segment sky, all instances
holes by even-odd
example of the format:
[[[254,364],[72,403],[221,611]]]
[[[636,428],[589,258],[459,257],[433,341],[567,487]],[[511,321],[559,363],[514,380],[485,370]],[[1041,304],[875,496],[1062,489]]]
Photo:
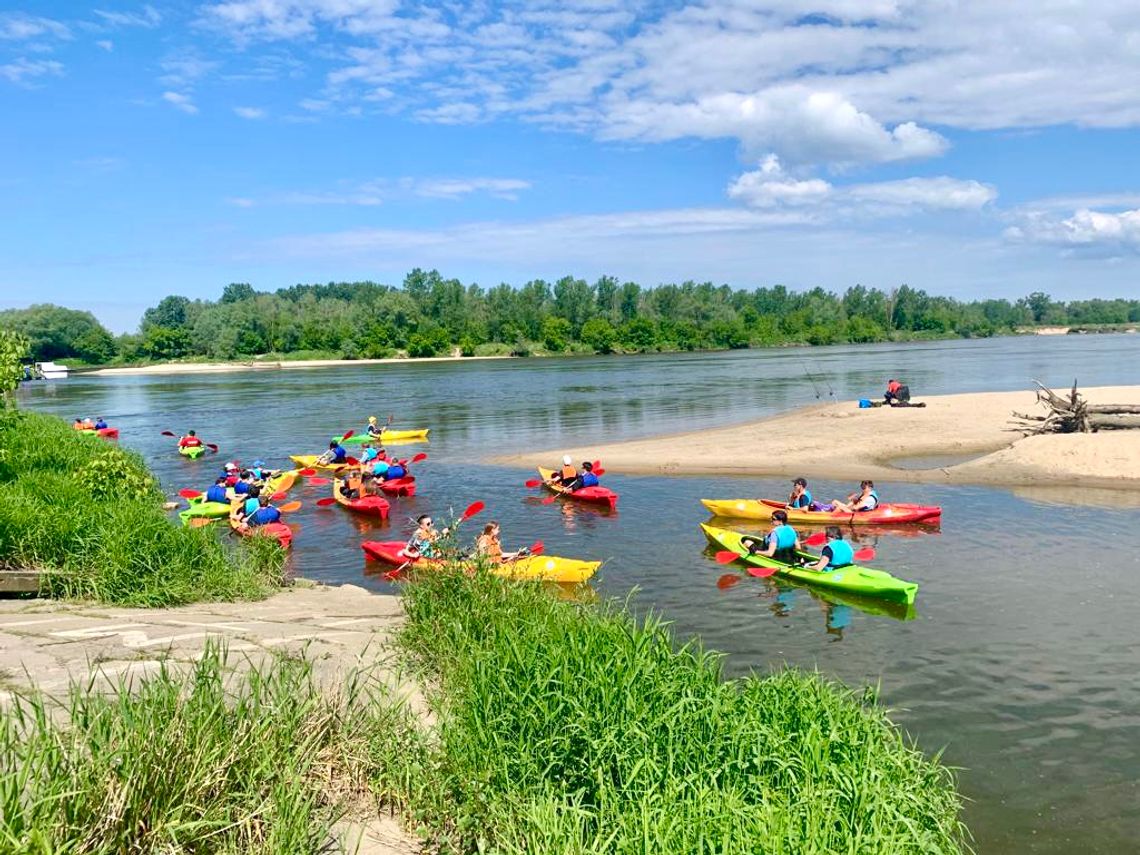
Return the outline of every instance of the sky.
[[[135,329],[142,311],[169,293],[216,299],[229,281],[268,291],[302,282],[369,280],[397,284],[415,266],[480,284],[608,275],[649,285],[693,279],[744,287],[916,287],[966,300],[1044,290],[1059,299],[1140,295],[1140,4],[1109,0],[731,0],[683,3],[666,0],[533,0],[529,2],[362,0],[231,0],[165,3],[0,0],[0,308],[48,301],[92,311],[116,333]]]

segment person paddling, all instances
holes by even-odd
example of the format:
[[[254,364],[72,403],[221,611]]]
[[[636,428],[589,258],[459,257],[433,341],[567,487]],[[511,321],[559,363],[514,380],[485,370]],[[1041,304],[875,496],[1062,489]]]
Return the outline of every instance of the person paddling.
[[[572,488],[576,490],[591,487],[596,487],[600,484],[598,476],[593,472],[593,463],[585,461],[581,464],[582,470],[577,479],[577,484]]]
[[[872,480],[865,480],[861,482],[859,491],[848,494],[846,501],[836,500],[832,501],[832,511],[846,513],[854,513],[873,510],[879,506],[879,497]]]
[[[316,462],[319,465],[327,466],[332,465],[341,465],[347,462],[347,452],[337,439],[330,441],[328,450],[319,457]]]
[[[526,551],[525,548],[511,553],[503,553],[500,537],[500,527],[498,521],[492,521],[486,524],[481,535],[477,538],[475,546],[477,556],[483,557],[496,564],[514,560]]]
[[[206,492],[204,501],[208,502],[228,504],[230,500],[227,491],[227,478],[224,476],[219,476],[211,487]]]
[[[442,535],[447,533],[447,528],[441,533],[434,528],[432,519],[430,515],[424,514],[417,519],[417,528],[403,550],[403,556],[410,559],[423,558],[431,558],[435,556],[434,544]]]
[[[93,427],[97,430],[103,430],[108,428],[109,426],[102,416],[99,416],[96,420]]]
[[[552,473],[551,478],[545,483],[556,485],[568,489],[572,489],[572,485],[577,481],[578,476],[578,472],[573,465],[571,455],[564,455],[562,459],[562,465]]]
[[[386,429],[387,425],[380,426],[376,417],[371,415],[368,419],[368,424],[366,428],[366,432],[367,436],[375,438],[380,438]]]
[[[828,542],[822,549],[820,559],[813,564],[804,565],[806,569],[822,572],[829,572],[854,564],[854,551],[851,545],[843,539],[841,529],[834,525],[830,525],[825,528]]]
[[[775,526],[759,541],[753,537],[742,538],[741,543],[747,547],[750,555],[760,555],[773,558],[784,563],[796,563],[797,553],[801,546],[798,534],[793,527],[789,525],[786,511],[776,509],[771,516]]]
[[[798,477],[792,483],[793,485],[791,493],[786,504],[788,508],[797,509],[810,509],[812,502],[812,495],[808,487],[808,483],[804,477]]]
[[[180,448],[202,447],[202,441],[196,436],[196,432],[193,430],[189,430],[187,434],[179,439],[178,446]]]
[[[74,421],[72,426],[74,430],[80,431],[86,429],[82,418],[77,417]]]
[[[383,479],[387,481],[405,477],[408,473],[406,467],[402,465],[397,461],[388,462],[388,466],[383,475]]]

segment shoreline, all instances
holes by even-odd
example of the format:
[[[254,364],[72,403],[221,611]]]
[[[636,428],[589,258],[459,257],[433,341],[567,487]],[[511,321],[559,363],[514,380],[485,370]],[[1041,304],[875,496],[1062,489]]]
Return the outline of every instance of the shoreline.
[[[1034,391],[969,393],[922,397],[927,407],[859,409],[855,401],[813,405],[742,424],[613,443],[494,456],[487,462],[520,467],[544,466],[568,453],[576,460],[599,458],[610,472],[642,475],[803,477],[853,481],[869,478],[875,481],[1020,487],[1071,487],[1140,491],[1140,430],[1107,431],[1095,434],[1061,434],[1027,437],[1010,430],[1011,412],[1038,413]],[[1090,403],[1140,404],[1140,385],[1080,389]],[[921,457],[936,458],[925,468],[904,468],[897,463]]]
[[[516,359],[508,355],[478,356],[392,357],[369,359],[332,359],[267,361],[182,363],[174,362],[149,365],[101,368],[90,371],[77,372],[76,376],[180,375],[186,374],[305,369],[347,366],[457,362]]]

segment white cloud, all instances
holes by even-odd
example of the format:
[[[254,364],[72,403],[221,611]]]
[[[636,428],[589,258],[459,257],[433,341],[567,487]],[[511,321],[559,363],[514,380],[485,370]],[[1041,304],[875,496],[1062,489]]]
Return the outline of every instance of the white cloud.
[[[449,178],[422,178],[405,177],[396,179],[381,178],[363,182],[341,181],[331,189],[296,191],[271,195],[257,201],[257,204],[280,205],[315,205],[376,206],[391,198],[409,198],[413,197],[443,200],[455,200],[478,194],[485,194],[502,200],[516,201],[520,192],[531,188],[531,182],[522,179],[487,177]]]
[[[806,205],[817,204],[831,195],[832,187],[829,183],[820,179],[797,180],[786,175],[775,154],[770,154],[762,161],[760,169],[742,174],[729,185],[727,192],[730,198],[737,199],[755,207],[774,207],[780,205]]]
[[[519,192],[531,188],[531,183],[526,180],[493,178],[469,178],[467,179],[428,179],[412,183],[414,191],[419,196],[432,198],[453,199],[480,192],[484,192],[496,197],[511,200],[517,199]]]
[[[22,57],[9,63],[0,65],[0,77],[14,84],[29,86],[36,80],[43,77],[62,76],[64,67],[60,62],[52,60],[32,60]]]
[[[166,57],[158,63],[164,72],[158,79],[163,85],[172,86],[182,86],[198,80],[217,69],[221,64],[215,61],[205,60],[192,54],[179,54]]]
[[[20,41],[43,37],[52,37],[60,39],[71,39],[70,29],[64,24],[56,20],[19,13],[0,14],[0,40]]]
[[[239,117],[250,120],[256,120],[265,118],[267,114],[263,108],[244,106],[239,106],[234,108],[234,113]]]
[[[148,4],[144,6],[140,13],[130,12],[106,11],[97,9],[93,12],[105,24],[112,27],[140,27],[148,29],[153,29],[161,23],[162,17],[157,9]]]
[[[227,203],[236,207],[247,208],[255,207],[255,201],[249,198],[241,197],[233,197],[226,199]]]
[[[1140,208],[1115,212],[1094,211],[1086,208],[1078,210],[1068,217],[1063,218],[1039,212],[1025,214],[1019,225],[1011,226],[1004,234],[1013,241],[1045,244],[1077,249],[1100,251],[1128,250],[1140,253]]]
[[[194,104],[190,95],[172,91],[166,91],[161,94],[162,100],[170,104],[176,108],[191,115],[199,113],[199,108]]]
[[[102,49],[108,52],[112,52],[114,49],[114,45],[112,41],[107,39],[98,40],[94,43]]]
[[[856,201],[896,208],[911,207],[938,210],[978,210],[997,198],[997,192],[993,187],[974,180],[962,180],[944,176],[930,178],[912,178],[848,186],[844,191],[846,196]]]

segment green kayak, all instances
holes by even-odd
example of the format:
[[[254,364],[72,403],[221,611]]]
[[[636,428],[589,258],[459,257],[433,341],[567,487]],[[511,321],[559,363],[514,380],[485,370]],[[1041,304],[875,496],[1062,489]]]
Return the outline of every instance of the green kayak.
[[[702,529],[711,543],[719,549],[739,553],[741,562],[758,567],[775,568],[780,576],[829,590],[841,591],[865,597],[872,597],[907,604],[913,604],[919,585],[891,576],[888,572],[856,565],[852,565],[825,572],[815,571],[784,563],[765,556],[751,555],[741,541],[745,534],[702,524]],[[799,553],[806,559],[814,561],[819,557],[808,553]]]
[[[184,447],[179,447],[178,451],[180,455],[187,457],[191,459],[196,459],[202,455],[207,450],[205,446],[188,446]]]
[[[192,519],[198,518],[221,519],[229,516],[232,507],[230,503],[207,502],[196,499],[190,499],[190,507],[179,512],[183,525],[189,525]]]
[[[342,444],[361,444],[365,442],[372,442],[382,444],[387,442],[403,444],[408,443],[424,442],[428,441],[429,428],[423,429],[401,430],[386,429],[377,437],[369,436],[366,432],[355,434],[347,438],[341,437],[335,439]]]

